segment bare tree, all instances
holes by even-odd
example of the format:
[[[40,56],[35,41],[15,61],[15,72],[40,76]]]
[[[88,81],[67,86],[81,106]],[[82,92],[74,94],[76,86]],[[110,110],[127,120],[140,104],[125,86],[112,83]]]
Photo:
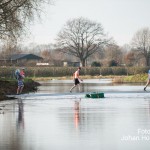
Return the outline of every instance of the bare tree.
[[[141,54],[140,56],[138,51],[135,51],[135,49],[130,49],[132,50],[128,51],[129,52],[125,54],[124,57],[124,62],[126,65],[127,66],[145,66],[145,58],[143,57],[141,57]]]
[[[136,58],[135,57],[135,53],[134,52],[130,52],[126,54],[125,57],[125,64],[128,66],[133,66],[135,62]]]
[[[144,28],[142,29],[138,31],[137,31],[132,40],[132,44],[134,49],[139,52],[138,53],[138,54],[143,57],[145,58],[146,66],[149,66],[150,64],[150,29],[148,28]]]
[[[41,53],[42,59],[43,57],[45,62],[50,62],[52,60],[52,56],[51,51],[47,50],[43,50]]]
[[[94,22],[84,18],[80,17],[80,18],[69,20],[61,31],[59,32],[57,40],[58,41],[58,45],[61,47],[63,52],[74,56],[80,59],[82,66],[85,66],[85,61],[86,63],[87,58],[93,54],[98,51],[101,51],[105,45],[107,45],[109,40],[104,37],[106,37],[105,35],[102,27],[101,24]]]
[[[25,30],[26,23],[32,21],[34,17],[35,14],[40,15],[40,8],[41,8],[43,3],[49,2],[51,0],[0,0],[0,39],[7,37],[7,38],[14,37],[12,38],[19,36],[23,31],[24,28]]]
[[[106,48],[105,49],[105,56],[110,62],[110,60],[114,60],[120,64],[122,63],[123,57],[123,52],[121,48],[117,45],[113,44],[111,44]]]

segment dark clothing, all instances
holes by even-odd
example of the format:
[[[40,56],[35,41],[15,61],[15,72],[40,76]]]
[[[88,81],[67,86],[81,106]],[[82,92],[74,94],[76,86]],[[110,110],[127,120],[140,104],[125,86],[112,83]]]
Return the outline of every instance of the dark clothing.
[[[18,80],[18,87],[23,87],[24,85],[23,80],[19,79],[21,80]]]
[[[78,78],[76,78],[74,79],[75,85],[76,85],[80,83]]]

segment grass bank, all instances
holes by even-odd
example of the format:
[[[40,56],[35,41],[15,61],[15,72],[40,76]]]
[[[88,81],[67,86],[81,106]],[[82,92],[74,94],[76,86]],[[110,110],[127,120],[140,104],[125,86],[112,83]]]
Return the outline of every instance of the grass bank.
[[[13,79],[0,79],[0,100],[14,99],[12,98],[14,97],[10,98],[9,96],[9,98],[5,95],[12,95],[16,94],[17,84],[17,80]],[[27,93],[37,91],[37,86],[41,85],[39,83],[34,81],[35,80],[29,79],[25,79],[24,84],[24,86],[23,93]]]
[[[135,74],[137,75],[123,76],[117,76],[113,77],[113,82],[116,83],[143,83],[147,81],[148,75],[146,74]]]

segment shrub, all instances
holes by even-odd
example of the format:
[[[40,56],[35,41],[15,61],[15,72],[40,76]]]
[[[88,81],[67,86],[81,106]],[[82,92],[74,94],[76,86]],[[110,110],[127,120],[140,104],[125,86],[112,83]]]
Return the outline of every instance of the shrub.
[[[118,64],[118,62],[114,60],[110,60],[112,61],[109,61],[109,67],[117,66]]]
[[[94,67],[101,67],[103,65],[99,62],[95,61],[93,62],[92,62],[91,66]]]

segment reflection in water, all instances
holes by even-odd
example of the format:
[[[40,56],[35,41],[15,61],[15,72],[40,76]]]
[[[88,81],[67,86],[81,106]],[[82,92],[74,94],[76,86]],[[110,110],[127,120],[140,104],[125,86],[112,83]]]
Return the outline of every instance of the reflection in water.
[[[18,99],[18,125],[19,129],[21,126],[24,130],[24,105],[22,99],[20,99],[22,98]]]
[[[80,104],[81,98],[80,101],[75,101],[74,106],[74,121],[75,127],[77,130],[79,125],[80,119]]]
[[[5,109],[5,112],[3,116],[0,116],[0,150],[23,150],[23,143],[24,138],[23,134],[22,129],[24,129],[24,105],[22,99],[17,99],[19,100],[10,101],[6,101],[6,103],[7,104],[1,105],[6,107],[3,107],[3,112]]]
[[[1,105],[0,108],[0,114],[4,114],[4,111],[5,105]]]

